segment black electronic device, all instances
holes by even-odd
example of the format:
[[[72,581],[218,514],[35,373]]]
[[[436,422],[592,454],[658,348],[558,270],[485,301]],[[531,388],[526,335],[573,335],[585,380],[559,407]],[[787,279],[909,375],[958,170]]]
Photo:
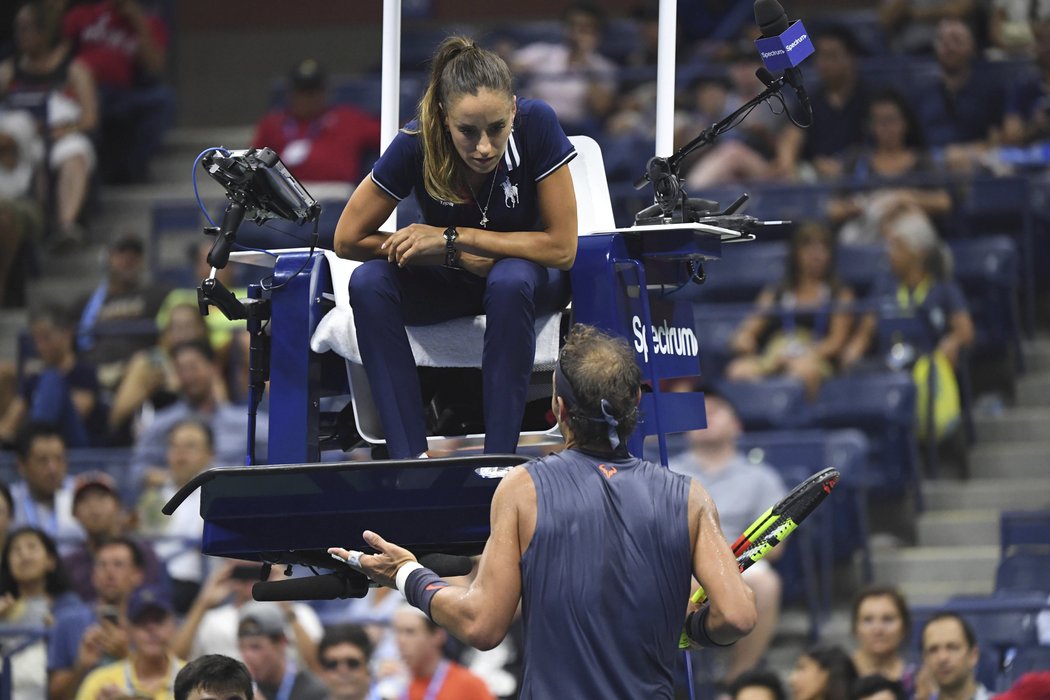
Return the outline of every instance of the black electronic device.
[[[202,162],[207,173],[224,187],[230,200],[245,208],[244,218],[260,223],[277,218],[293,221],[300,224],[315,220],[320,213],[320,205],[284,165],[275,151],[266,147],[231,151],[216,149],[203,157]]]

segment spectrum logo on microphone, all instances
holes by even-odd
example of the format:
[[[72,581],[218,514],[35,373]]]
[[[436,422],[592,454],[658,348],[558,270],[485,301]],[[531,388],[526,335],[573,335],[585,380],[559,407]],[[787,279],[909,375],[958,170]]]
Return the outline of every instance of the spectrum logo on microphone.
[[[755,43],[764,64],[772,73],[796,67],[800,64],[814,52],[814,47],[801,21],[796,20],[787,29],[777,36],[759,38]]]

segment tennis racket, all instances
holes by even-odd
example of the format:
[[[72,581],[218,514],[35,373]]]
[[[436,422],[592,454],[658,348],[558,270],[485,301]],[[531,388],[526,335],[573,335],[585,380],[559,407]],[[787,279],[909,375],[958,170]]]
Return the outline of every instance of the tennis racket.
[[[813,475],[798,485],[782,499],[772,506],[757,519],[736,539],[731,548],[737,559],[739,571],[743,572],[762,558],[777,545],[785,540],[816,508],[830,493],[839,480],[839,471],[829,467]],[[691,603],[702,604],[707,596],[701,586],[690,598]],[[689,648],[689,638],[683,630],[679,642],[679,649]]]

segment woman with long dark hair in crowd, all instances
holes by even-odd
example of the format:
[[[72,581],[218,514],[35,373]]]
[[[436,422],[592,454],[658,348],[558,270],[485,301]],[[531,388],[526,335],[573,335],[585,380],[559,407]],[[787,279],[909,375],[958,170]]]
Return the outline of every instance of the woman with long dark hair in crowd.
[[[880,227],[886,216],[904,206],[916,206],[930,216],[937,217],[951,213],[952,201],[949,192],[942,187],[925,187],[915,179],[935,170],[919,120],[908,101],[897,90],[885,89],[874,93],[869,100],[867,119],[868,140],[866,145],[843,158],[841,176],[847,181],[862,186],[864,191],[846,196],[831,198],[826,213],[833,224],[842,224],[839,233],[839,242],[849,244],[877,243],[880,239]],[[879,183],[881,188],[871,188],[871,182]]]
[[[726,377],[734,381],[752,381],[773,375],[785,375],[802,380],[810,397],[815,397],[822,381],[833,373],[840,353],[849,337],[851,317],[845,306],[854,300],[852,291],[837,280],[834,268],[835,245],[832,233],[821,224],[807,224],[799,228],[792,239],[784,278],[778,283],[763,290],[756,302],[757,310],[743,322],[732,340],[732,347],[738,356],[727,366]]]
[[[903,596],[896,588],[885,586],[872,586],[861,591],[853,602],[851,620],[851,631],[858,645],[851,656],[858,674],[863,677],[876,674],[901,683],[910,696],[914,693],[917,669],[916,664],[905,658],[903,651],[911,629],[911,620],[908,605]]]
[[[799,658],[789,676],[789,682],[794,700],[849,700],[852,687],[857,678],[857,674],[849,655],[840,647],[832,645],[823,645],[810,648]]]
[[[0,553],[0,623],[17,625],[21,627],[50,627],[56,611],[61,607],[78,604],[79,599],[73,594],[54,540],[40,529],[25,525],[10,532]],[[47,695],[46,644],[42,638],[15,656],[12,665],[12,697],[18,700],[37,700]]]

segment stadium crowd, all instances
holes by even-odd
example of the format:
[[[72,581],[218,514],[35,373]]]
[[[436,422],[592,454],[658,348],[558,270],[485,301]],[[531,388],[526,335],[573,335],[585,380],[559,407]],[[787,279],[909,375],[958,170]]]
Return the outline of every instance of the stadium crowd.
[[[33,0],[18,5],[11,46],[0,46],[0,305],[29,310],[17,357],[0,363],[0,650],[11,655],[11,698],[70,700],[177,697],[175,676],[185,663],[218,654],[243,661],[262,698],[516,698],[521,627],[487,653],[464,647],[389,589],[373,589],[364,599],[293,605],[251,601],[258,564],[212,559],[200,554],[199,490],[169,519],[159,507],[194,476],[212,466],[243,462],[248,342],[242,325],[198,314],[194,290],[166,286],[149,264],[155,231],[93,232],[100,188],[149,180],[149,162],[173,121],[177,95],[167,83],[169,47],[178,27],[144,0]],[[817,53],[805,68],[816,127],[798,130],[779,109],[758,108],[738,129],[685,161],[681,175],[689,193],[728,201],[748,187],[758,216],[797,219],[763,239],[769,265],[750,275],[694,290],[705,383],[665,388],[708,391],[708,428],[679,442],[670,467],[700,479],[714,496],[730,539],[785,490],[785,475],[751,458],[739,443],[753,429],[834,427],[833,390],[875,377],[914,389],[900,434],[864,417],[872,468],[967,479],[973,414],[1014,399],[1022,334],[1042,326],[1046,281],[1033,273],[1050,251],[1031,231],[1048,223],[1028,194],[1050,185],[1050,4],[1036,0],[882,0],[877,12],[829,13],[808,22]],[[984,700],[1017,679],[988,664],[982,630],[954,611],[914,616],[894,587],[866,587],[853,598],[850,650],[822,643],[806,651],[784,679],[763,664],[785,591],[776,564],[750,573],[765,624],[724,658],[704,662],[707,692],[731,698]],[[619,225],[649,203],[630,186],[654,148],[656,13],[651,3],[614,18],[593,3],[573,3],[559,22],[491,26],[477,37],[504,57],[520,79],[519,94],[548,101],[569,134],[588,134],[601,143]],[[343,202],[378,154],[378,103],[356,99],[379,75],[336,76],[309,58],[294,65],[255,129],[254,145],[273,147],[300,178]],[[678,147],[760,91],[755,26],[725,2],[723,12],[694,17],[681,7],[674,141]],[[93,241],[104,241],[105,269],[92,293],[74,303],[27,303],[25,282],[44,256],[73,256]],[[893,476],[862,495],[876,511],[914,498],[915,483]],[[791,415],[770,423],[747,397],[775,386],[793,396]],[[1003,698],[1048,697],[1046,673],[1026,678]],[[958,251],[1007,259],[1005,278],[989,274]],[[206,247],[192,246],[183,271],[200,279]],[[758,501],[742,503],[740,481],[765,483]],[[1026,194],[1002,199],[993,183],[1006,181]],[[914,525],[904,516],[893,536],[911,542]],[[418,80],[406,37],[405,84]]]

